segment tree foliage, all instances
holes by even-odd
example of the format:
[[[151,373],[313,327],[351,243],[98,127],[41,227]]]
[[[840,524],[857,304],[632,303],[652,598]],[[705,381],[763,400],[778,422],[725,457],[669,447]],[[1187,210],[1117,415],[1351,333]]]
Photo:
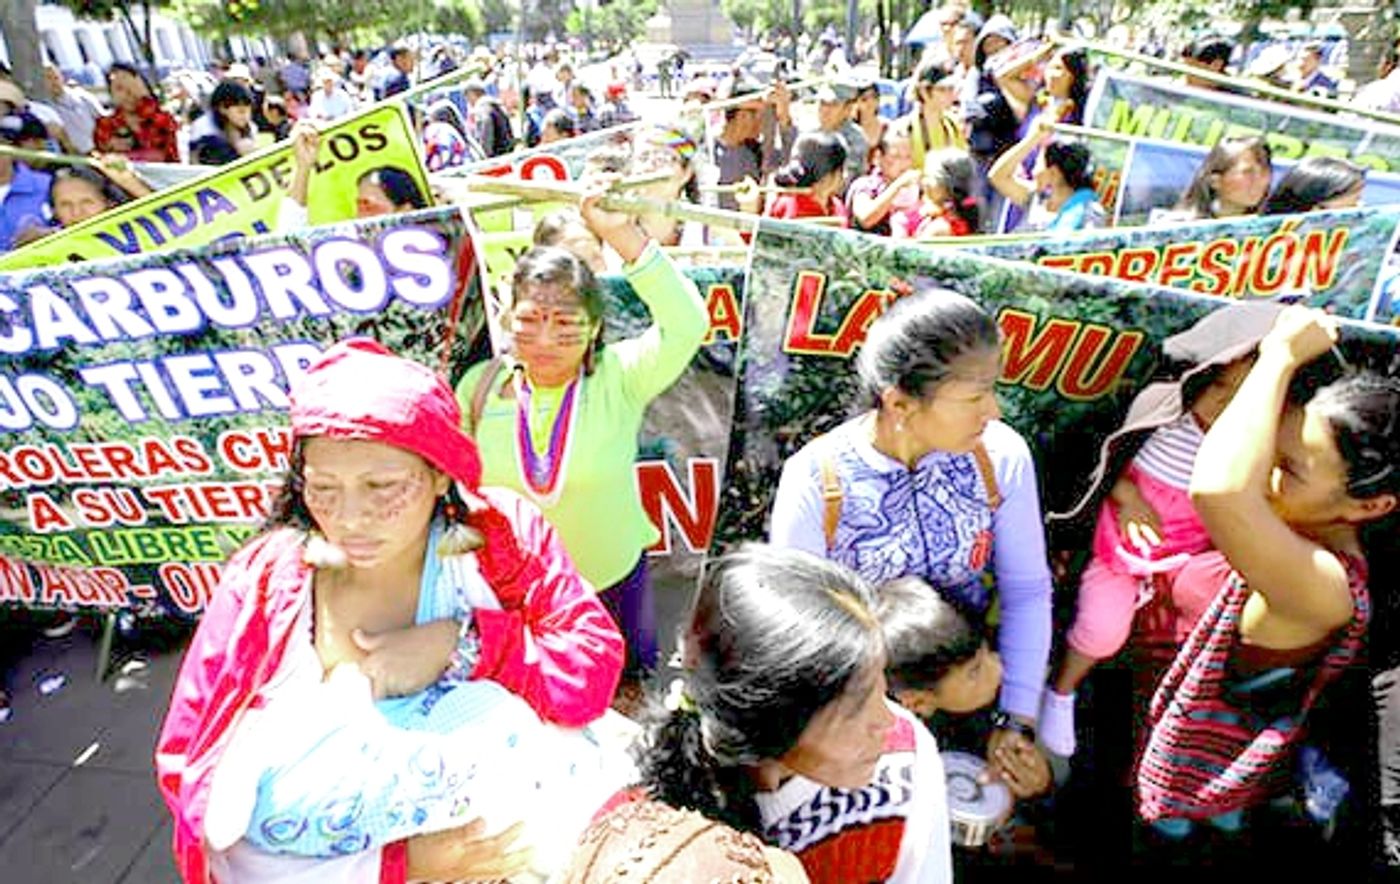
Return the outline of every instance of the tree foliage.
[[[619,51],[627,45],[644,37],[646,20],[655,13],[658,5],[657,0],[611,0],[605,4],[588,9],[576,8],[567,16],[566,27],[570,34],[590,39],[594,45],[600,45]]]
[[[417,31],[462,34],[476,38],[486,32],[481,0],[354,0],[352,16],[343,0],[175,0],[177,13],[205,36],[221,37],[233,34],[266,34],[283,39],[299,32],[311,38],[323,37],[334,43],[354,43],[369,40],[389,40]]]

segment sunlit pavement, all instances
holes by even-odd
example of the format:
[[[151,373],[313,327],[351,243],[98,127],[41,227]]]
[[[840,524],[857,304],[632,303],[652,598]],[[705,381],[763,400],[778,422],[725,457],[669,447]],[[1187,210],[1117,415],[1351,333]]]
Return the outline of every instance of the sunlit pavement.
[[[179,660],[178,652],[152,655],[144,668],[132,665],[99,683],[95,679],[96,640],[91,629],[80,629],[61,639],[40,639],[12,676],[13,718],[0,726],[0,880],[10,884],[59,884],[63,882],[153,884],[178,881],[170,854],[170,823],[154,782],[152,750]],[[38,694],[35,675],[44,670],[61,670],[68,678],[66,687],[46,697]]]

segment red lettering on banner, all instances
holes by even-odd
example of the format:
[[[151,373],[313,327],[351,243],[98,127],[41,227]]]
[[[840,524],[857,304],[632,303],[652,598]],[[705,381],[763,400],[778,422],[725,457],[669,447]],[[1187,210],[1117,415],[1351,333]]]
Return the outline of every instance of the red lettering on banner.
[[[810,271],[801,271],[797,276],[784,341],[784,348],[787,352],[816,355],[825,355],[831,352],[832,336],[817,334],[814,329],[827,279],[826,275]]]
[[[0,555],[0,600],[33,603],[37,596],[37,590],[32,570],[23,562]]]
[[[653,554],[671,554],[670,526],[676,527],[690,552],[702,552],[707,549],[716,523],[719,491],[718,485],[719,463],[714,458],[690,458],[687,463],[690,494],[686,494],[669,463],[665,461],[638,462],[635,466],[643,506],[651,520],[661,532],[661,539],[648,551]]]
[[[283,429],[246,430],[226,431],[219,436],[217,443],[218,453],[226,465],[239,472],[283,472],[289,467],[292,448],[292,437],[290,431]]]
[[[1206,245],[1202,251],[1198,268],[1200,273],[1209,279],[1209,283],[1201,279],[1194,281],[1190,287],[1194,291],[1218,296],[1224,295],[1229,288],[1231,269],[1222,259],[1231,259],[1238,252],[1238,246],[1234,241],[1226,239],[1218,239]]]
[[[219,581],[221,565],[209,563],[190,564],[184,563],[166,563],[159,567],[157,573],[171,600],[182,612],[191,614],[200,612],[207,603]]]
[[[42,492],[34,492],[29,495],[27,501],[28,517],[31,528],[36,532],[42,534],[55,530],[68,530],[74,527],[72,522],[50,496]]]
[[[742,330],[742,315],[736,294],[732,286],[725,284],[716,284],[709,287],[706,299],[706,303],[710,324],[702,344],[708,345],[722,335],[725,340],[736,341],[740,338]]]
[[[1116,262],[1115,256],[1108,252],[1097,252],[1083,255],[1080,259],[1079,270],[1082,274],[1109,276],[1113,275]]]
[[[521,162],[518,173],[518,177],[527,181],[545,178],[551,178],[557,181],[569,181],[569,174],[567,168],[558,157],[550,155],[536,155],[528,158]]]
[[[80,522],[89,527],[103,527],[118,522],[125,525],[135,526],[144,524],[146,520],[146,508],[131,488],[81,488],[74,491],[72,499]]]
[[[1043,266],[1048,268],[1074,271],[1077,260],[1076,256],[1044,256],[1039,259],[1039,263]]]
[[[1158,256],[1154,248],[1129,248],[1120,251],[1116,270],[1113,275],[1121,279],[1139,282],[1147,282],[1156,267]]]
[[[863,343],[870,324],[883,313],[896,296],[888,290],[868,290],[858,296],[843,318],[834,336],[816,332],[815,328],[827,279],[826,275],[810,271],[799,272],[796,280],[784,340],[784,350],[791,353],[848,357]]]
[[[1124,332],[1116,337],[1106,357],[1102,359],[1092,377],[1088,377],[1089,368],[1097,361],[1106,343],[1115,335],[1112,329],[1098,325],[1088,325],[1083,329],[1069,361],[1057,384],[1058,391],[1068,399],[1079,401],[1093,400],[1109,393],[1122,377],[1132,356],[1136,353],[1144,337],[1143,333],[1136,331]]]
[[[79,604],[97,607],[121,607],[127,604],[127,580],[119,570],[111,568],[78,568],[38,565],[37,569],[41,582],[40,603],[50,605],[74,605]]]
[[[1170,244],[1164,251],[1159,272],[1158,281],[1163,286],[1175,286],[1178,280],[1187,280],[1191,278],[1194,272],[1189,263],[1199,248],[1199,243],[1191,242]],[[1183,266],[1183,261],[1188,262]]]
[[[1037,330],[1037,317],[1033,314],[1007,307],[998,315],[998,322],[1003,334],[1003,365],[1000,380],[1006,383],[1022,385],[1037,391],[1047,389],[1059,373],[1062,365],[1079,330],[1079,323],[1059,318],[1051,318],[1043,329]]]

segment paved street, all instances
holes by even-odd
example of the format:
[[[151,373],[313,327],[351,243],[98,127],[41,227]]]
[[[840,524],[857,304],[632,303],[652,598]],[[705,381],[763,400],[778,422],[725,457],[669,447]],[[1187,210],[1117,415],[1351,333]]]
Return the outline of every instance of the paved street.
[[[175,652],[152,657],[148,669],[133,676],[116,675],[100,685],[94,678],[95,638],[81,628],[63,639],[41,640],[13,674],[14,717],[0,728],[0,879],[10,884],[160,884],[177,881],[169,851],[170,824],[153,779],[152,749],[179,659]],[[40,697],[33,680],[40,669],[57,669],[68,674],[68,686],[51,696]]]

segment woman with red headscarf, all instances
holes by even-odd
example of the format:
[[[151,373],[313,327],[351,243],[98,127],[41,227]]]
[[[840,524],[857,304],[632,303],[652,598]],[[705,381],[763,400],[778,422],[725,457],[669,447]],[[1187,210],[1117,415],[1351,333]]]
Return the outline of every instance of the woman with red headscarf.
[[[289,397],[294,445],[288,480],[266,531],[230,559],[180,670],[157,748],[158,783],[175,817],[175,857],[185,881],[263,881],[302,866],[298,880],[339,881],[501,877],[517,871],[521,861],[501,859],[512,833],[475,844],[485,864],[470,862],[471,844],[452,828],[484,813],[500,823],[511,777],[534,781],[541,774],[520,762],[514,731],[530,741],[532,716],[572,728],[602,716],[619,679],[623,643],[615,625],[536,508],[510,491],[479,487],[481,464],[473,442],[460,431],[460,413],[450,386],[436,374],[366,339],[336,344],[312,365]],[[513,731],[499,744],[442,737],[442,730],[472,723],[473,715],[488,715]]]

